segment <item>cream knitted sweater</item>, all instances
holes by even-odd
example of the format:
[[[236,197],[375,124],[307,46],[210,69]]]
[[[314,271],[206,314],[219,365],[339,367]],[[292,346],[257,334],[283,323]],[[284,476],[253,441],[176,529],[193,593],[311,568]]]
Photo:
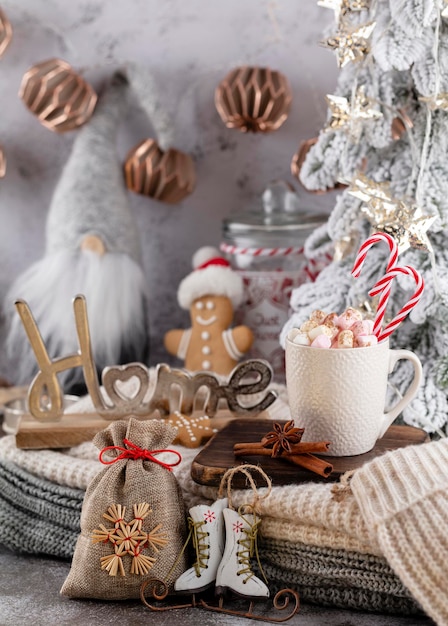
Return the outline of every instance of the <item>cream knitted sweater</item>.
[[[448,626],[448,438],[440,441],[406,448],[388,453],[366,465],[354,474],[350,486],[364,520],[370,525],[389,564],[427,613],[440,626]]]

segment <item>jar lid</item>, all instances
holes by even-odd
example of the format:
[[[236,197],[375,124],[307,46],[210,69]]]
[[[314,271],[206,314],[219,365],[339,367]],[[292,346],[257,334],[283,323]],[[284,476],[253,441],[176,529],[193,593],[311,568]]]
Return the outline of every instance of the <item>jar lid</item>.
[[[238,213],[223,220],[223,226],[224,234],[239,235],[252,233],[289,234],[299,231],[311,231],[325,222],[329,217],[325,214],[303,211],[298,208],[299,199],[293,188],[284,181],[279,181],[270,184],[262,195],[262,209]]]

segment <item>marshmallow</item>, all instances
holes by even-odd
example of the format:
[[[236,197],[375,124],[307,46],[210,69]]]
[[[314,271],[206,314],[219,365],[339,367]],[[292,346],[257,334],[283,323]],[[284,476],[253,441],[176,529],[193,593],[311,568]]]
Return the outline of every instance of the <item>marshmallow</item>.
[[[332,334],[328,336],[330,336],[333,338],[337,335],[340,329],[339,328],[339,327],[334,324],[330,322],[326,323],[324,323],[323,326],[327,327],[331,333]]]
[[[291,328],[288,333],[287,338],[292,341],[294,340],[295,336],[301,332],[298,328]]]
[[[311,341],[313,341],[317,336],[321,335],[325,335],[331,338],[332,338],[335,333],[333,329],[332,330],[329,326],[323,325],[319,325],[309,331],[308,330],[308,335]]]
[[[354,336],[352,331],[347,329],[348,330],[343,330],[339,333],[338,338],[338,348],[353,348],[354,342]]]
[[[344,330],[349,329],[358,321],[362,321],[362,313],[354,308],[348,307],[342,315],[337,318],[337,323],[340,328]]]
[[[326,325],[336,325],[338,316],[337,313],[333,312],[325,316],[323,323]]]
[[[333,339],[332,341],[331,348],[334,349],[339,347],[338,344],[338,338],[339,332]]]
[[[378,340],[376,336],[374,335],[359,335],[356,339],[356,343],[358,347],[369,347],[377,344]]]
[[[373,320],[363,320],[355,322],[351,328],[352,332],[354,333],[355,337],[362,335],[373,335]]]
[[[310,347],[323,348],[327,349],[331,347],[331,338],[327,335],[323,334],[319,334],[312,342]]]
[[[378,343],[377,337],[373,333],[373,321],[369,319],[363,319],[360,311],[349,306],[339,317],[334,311],[328,314],[321,310],[317,309],[311,312],[310,319],[301,324],[300,329],[294,328],[289,331],[288,337],[294,344],[322,348],[343,349],[347,348],[372,346]]]
[[[316,322],[312,320],[306,320],[300,327],[300,331],[304,332],[308,332],[314,328],[318,326],[317,322]]]
[[[309,346],[311,343],[310,339],[307,333],[304,333],[299,331],[298,334],[296,334],[292,340],[293,343],[299,345],[304,345]]]
[[[315,310],[311,313],[310,318],[310,320],[314,321],[319,325],[323,323],[327,315],[324,311],[320,310]]]

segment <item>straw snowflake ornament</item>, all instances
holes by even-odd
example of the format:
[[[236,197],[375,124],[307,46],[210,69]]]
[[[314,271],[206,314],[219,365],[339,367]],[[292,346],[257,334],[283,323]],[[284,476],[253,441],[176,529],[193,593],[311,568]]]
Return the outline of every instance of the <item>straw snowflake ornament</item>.
[[[161,531],[162,525],[158,524],[149,533],[142,529],[144,521],[152,511],[148,502],[133,505],[134,518],[129,522],[125,521],[126,507],[116,504],[109,507],[103,517],[115,525],[111,528],[107,528],[102,524],[92,532],[92,543],[111,543],[114,549],[114,553],[101,557],[101,569],[108,571],[110,576],[126,575],[122,558],[129,554],[132,558],[130,574],[141,575],[147,574],[156,561],[156,557],[143,554],[144,550],[151,549],[154,553],[158,553],[160,548],[164,547],[168,542],[165,534]]]

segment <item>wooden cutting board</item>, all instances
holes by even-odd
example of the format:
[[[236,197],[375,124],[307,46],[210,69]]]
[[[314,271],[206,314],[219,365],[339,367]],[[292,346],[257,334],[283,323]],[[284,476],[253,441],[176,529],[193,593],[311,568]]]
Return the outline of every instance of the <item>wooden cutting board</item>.
[[[429,435],[424,431],[414,427],[402,425],[394,425],[390,427],[382,439],[378,440],[374,448],[370,451],[362,455],[347,457],[337,457],[319,456],[333,465],[333,471],[329,478],[323,478],[281,459],[274,459],[264,456],[249,456],[245,458],[235,458],[233,451],[233,445],[237,442],[258,442],[271,428],[269,421],[251,418],[233,420],[212,438],[194,460],[192,464],[191,474],[194,481],[200,484],[212,486],[219,486],[222,477],[227,469],[243,463],[249,463],[261,466],[270,477],[274,485],[281,485],[311,481],[334,481],[347,471],[357,469],[367,462],[388,451],[414,444],[419,444],[429,441]],[[244,475],[236,474],[232,484],[239,488],[246,488]],[[254,478],[257,482],[257,476],[254,472]],[[259,486],[266,486],[260,481]],[[277,422],[283,425],[287,422]]]
[[[91,441],[96,434],[108,426],[111,422],[101,418],[98,414],[65,413],[58,422],[40,422],[31,416],[24,415],[21,419],[19,427],[15,437],[17,447],[23,449],[55,449],[72,447],[84,442]],[[213,418],[207,419],[207,430],[202,429],[205,422],[198,424],[199,428],[193,425],[193,431],[185,427],[179,429],[178,436],[174,442],[190,447],[197,447],[206,440],[210,439],[214,430],[219,430],[236,417],[227,410],[220,410]],[[200,412],[196,412],[190,418],[203,419]],[[160,415],[156,413],[153,415],[143,419],[160,419]],[[252,420],[253,418],[247,417],[243,420]],[[194,442],[191,436],[194,435]],[[263,416],[263,412],[258,415]]]

